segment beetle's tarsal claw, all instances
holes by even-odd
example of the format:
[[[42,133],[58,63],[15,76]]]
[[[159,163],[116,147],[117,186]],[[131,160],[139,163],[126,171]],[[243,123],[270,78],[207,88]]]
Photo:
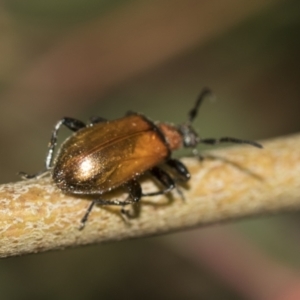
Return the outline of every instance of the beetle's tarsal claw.
[[[256,142],[251,141],[251,143],[250,144],[258,148],[262,148],[264,147],[260,144]]]
[[[23,179],[30,179],[38,177],[40,174],[29,174],[25,172],[21,172],[23,171],[17,173],[17,175],[18,175]]]
[[[80,224],[78,229],[81,230],[83,230],[87,221],[88,217],[87,216],[87,212],[82,219],[81,218]]]
[[[78,228],[79,231],[80,229],[80,231],[84,229],[85,225],[85,221],[84,223],[81,219],[81,222]]]
[[[128,210],[123,207],[122,207],[120,211],[121,215],[122,218],[125,224],[129,226],[130,224],[130,223],[129,219],[133,217],[130,214],[129,210]]]
[[[176,187],[175,187],[178,194],[182,200],[182,201],[186,201],[186,199],[184,195],[184,194],[180,188],[176,185]]]
[[[39,178],[43,177],[48,174],[49,174],[49,170],[44,170],[40,172],[35,174],[29,174],[25,172],[21,172],[23,171],[17,173],[17,175],[19,175],[22,179],[26,180],[27,179]]]
[[[30,177],[31,176],[27,173],[21,171],[16,174],[21,177],[23,179],[29,179]]]

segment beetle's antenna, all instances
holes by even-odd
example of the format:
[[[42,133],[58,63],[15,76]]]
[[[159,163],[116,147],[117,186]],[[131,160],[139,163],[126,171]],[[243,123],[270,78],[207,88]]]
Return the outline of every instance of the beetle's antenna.
[[[210,145],[214,145],[222,143],[228,143],[247,144],[254,146],[258,148],[263,148],[262,145],[254,141],[246,140],[239,139],[230,137],[223,137],[218,139],[210,138],[201,139],[200,138],[199,143],[209,144]]]
[[[194,106],[189,112],[188,117],[188,123],[191,124],[193,122],[196,117],[198,113],[199,108],[201,104],[205,97],[213,93],[211,91],[209,88],[204,88],[198,97]]]

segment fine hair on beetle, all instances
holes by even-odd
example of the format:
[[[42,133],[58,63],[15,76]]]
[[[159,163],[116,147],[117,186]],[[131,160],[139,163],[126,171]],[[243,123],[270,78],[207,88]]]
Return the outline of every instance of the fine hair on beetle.
[[[65,117],[56,123],[51,136],[45,161],[45,168],[39,173],[32,175],[23,172],[19,172],[23,179],[36,178],[48,172],[57,186],[65,193],[81,195],[92,195],[93,199],[81,220],[80,229],[83,229],[95,204],[121,206],[121,212],[125,215],[127,214],[126,205],[137,203],[143,196],[154,196],[168,193],[176,187],[176,180],[188,181],[191,177],[187,168],[180,160],[172,158],[172,151],[182,148],[191,148],[194,154],[198,155],[197,148],[198,144],[206,144],[213,145],[227,142],[252,145],[259,148],[263,148],[258,142],[228,137],[202,139],[193,128],[192,124],[198,113],[199,108],[204,98],[211,93],[206,87],[200,94],[193,107],[189,112],[186,122],[177,125],[161,122],[154,122],[140,113],[129,112],[122,118],[109,121],[101,117],[92,117],[87,124],[74,118]],[[146,173],[156,179],[163,188],[159,191],[148,193],[143,193],[138,177]],[[102,198],[104,194],[119,187],[125,187],[128,192],[127,200],[107,200]],[[63,125],[74,132],[60,146],[54,159],[54,153],[57,143],[58,132]]]

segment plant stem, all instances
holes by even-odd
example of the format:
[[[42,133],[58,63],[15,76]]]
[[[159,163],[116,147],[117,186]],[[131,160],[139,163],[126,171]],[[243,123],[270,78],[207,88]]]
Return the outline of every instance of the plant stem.
[[[52,182],[50,178],[42,178],[1,185],[0,190],[0,257],[4,257],[95,243],[113,241],[136,237],[140,237],[171,232],[218,222],[238,219],[251,216],[267,215],[287,211],[294,211],[300,208],[300,135],[295,135],[262,142],[264,149],[259,149],[249,146],[240,146],[207,152],[204,161],[200,161],[195,158],[186,158],[181,160],[186,164],[192,175],[191,179],[186,186],[180,187],[184,195],[184,201],[176,191],[169,195],[143,198],[139,207],[139,215],[125,222],[122,218],[117,207],[95,207],[92,212],[84,230],[79,231],[80,221],[90,203],[90,199],[63,194]],[[146,178],[142,180],[143,190],[157,189],[150,178]],[[104,197],[124,199],[127,195],[121,191],[117,191],[110,195]]]

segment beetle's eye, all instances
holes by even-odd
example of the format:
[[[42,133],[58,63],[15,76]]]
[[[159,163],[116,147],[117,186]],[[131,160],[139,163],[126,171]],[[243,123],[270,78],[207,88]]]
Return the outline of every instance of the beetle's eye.
[[[198,143],[199,139],[197,134],[194,129],[190,126],[186,124],[185,124],[181,126],[180,125],[179,130],[182,135],[185,148],[186,147],[195,147]]]

